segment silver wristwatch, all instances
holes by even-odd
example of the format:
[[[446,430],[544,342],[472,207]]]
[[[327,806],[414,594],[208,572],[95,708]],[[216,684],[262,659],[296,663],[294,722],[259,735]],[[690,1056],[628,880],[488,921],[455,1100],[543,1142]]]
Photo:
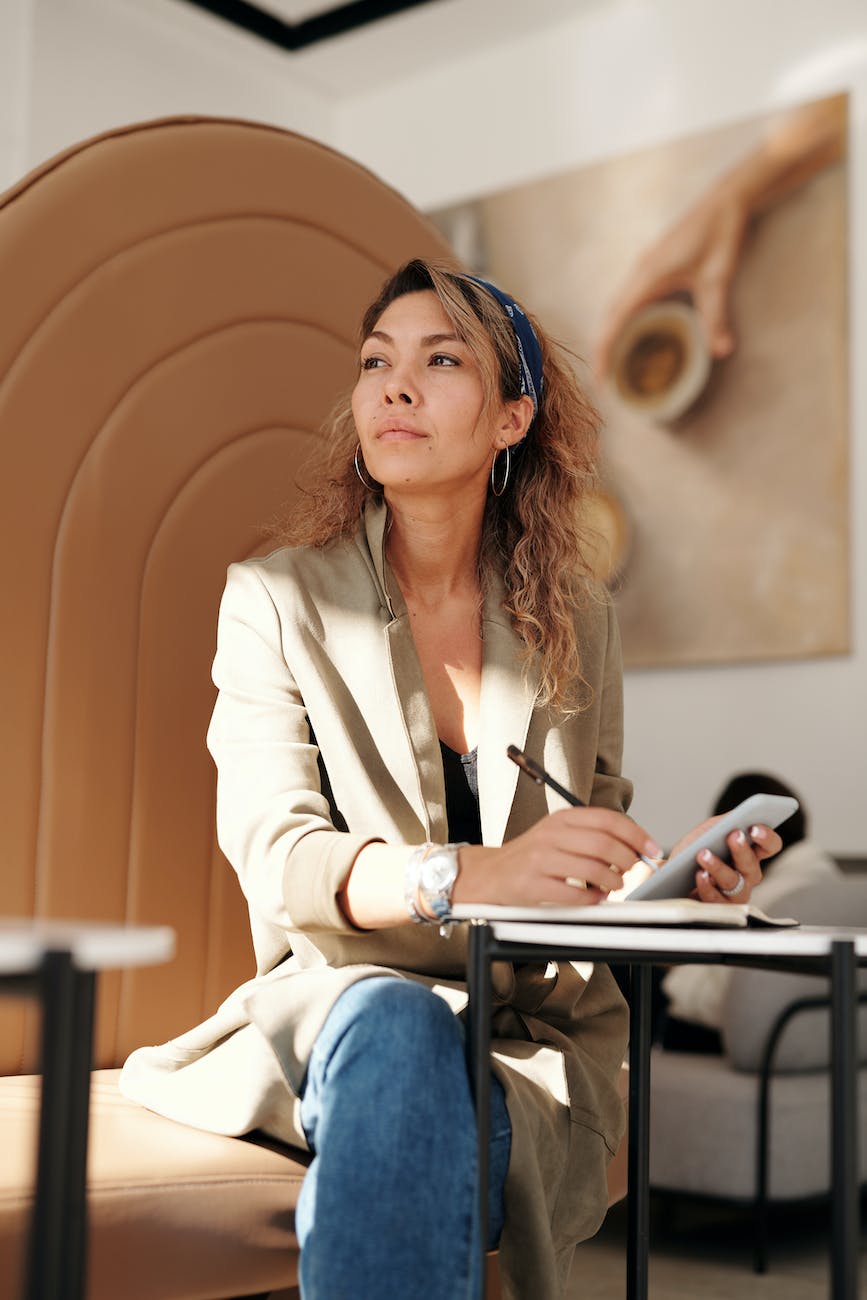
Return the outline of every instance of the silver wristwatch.
[[[462,842],[440,846],[427,843],[415,851],[408,860],[405,878],[405,898],[409,912],[413,920],[435,924],[439,921],[442,935],[448,934],[450,927],[444,922],[450,911],[453,887],[459,871],[458,852],[467,842]],[[425,909],[420,913],[418,903]]]
[[[459,849],[466,846],[466,842],[448,844],[435,848],[421,860],[418,872],[418,897],[423,906],[440,924],[442,934],[445,920],[451,909],[451,896],[459,870]]]

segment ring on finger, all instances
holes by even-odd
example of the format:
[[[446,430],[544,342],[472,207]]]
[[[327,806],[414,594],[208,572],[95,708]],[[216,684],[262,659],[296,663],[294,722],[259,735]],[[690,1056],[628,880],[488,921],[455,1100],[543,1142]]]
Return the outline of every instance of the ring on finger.
[[[743,891],[745,884],[745,877],[739,872],[737,872],[738,880],[734,887],[730,889],[726,889],[719,887],[722,894],[729,898],[733,898],[739,895]]]

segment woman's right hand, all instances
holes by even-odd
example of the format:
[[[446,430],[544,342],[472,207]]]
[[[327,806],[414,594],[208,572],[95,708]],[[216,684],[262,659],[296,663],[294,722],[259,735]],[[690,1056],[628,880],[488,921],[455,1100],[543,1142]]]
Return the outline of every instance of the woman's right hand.
[[[534,906],[545,903],[568,906],[596,904],[624,885],[623,876],[642,854],[659,857],[661,850],[647,832],[624,814],[603,807],[567,808],[548,815],[520,836],[498,848],[467,846],[460,849],[460,870],[453,890],[454,903],[483,902],[504,905]]]

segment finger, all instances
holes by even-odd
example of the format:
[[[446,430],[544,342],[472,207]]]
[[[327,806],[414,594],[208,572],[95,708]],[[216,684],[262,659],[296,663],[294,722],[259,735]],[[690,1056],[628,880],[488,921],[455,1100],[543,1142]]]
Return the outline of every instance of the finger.
[[[700,902],[713,903],[726,903],[730,901],[720,892],[708,870],[699,870],[696,875],[696,894]]]
[[[728,299],[729,281],[717,275],[703,277],[696,289],[695,304],[700,316],[707,346],[713,358],[721,359],[731,354],[735,347],[736,340],[730,323]]]
[[[762,872],[759,859],[753,845],[747,835],[742,831],[736,831],[729,836],[727,841],[734,866],[754,886],[762,880]]]
[[[623,877],[620,871],[608,862],[598,860],[594,855],[582,852],[578,853],[558,848],[550,851],[546,856],[544,867],[544,880],[553,879],[560,882],[583,882],[604,894],[622,887]]]
[[[623,874],[614,867],[601,864],[597,862],[589,861],[583,870],[583,874],[572,871],[567,879],[574,878],[576,874],[585,880],[588,887],[594,887],[606,895],[621,889],[623,885]]]
[[[756,825],[749,828],[749,836],[753,843],[756,854],[760,861],[772,856],[780,851],[782,847],[782,840],[779,834],[765,825]]]
[[[606,892],[597,888],[589,882],[575,877],[567,877],[562,883],[570,893],[568,897],[573,898],[576,893],[584,899],[588,899],[592,901],[603,901],[607,896]]]
[[[705,849],[697,856],[703,872],[707,876],[709,885],[721,895],[721,902],[740,904],[749,902],[753,888],[761,881],[762,875],[758,860],[749,842],[742,831],[731,833],[727,842],[732,854],[733,861],[729,864]],[[706,891],[702,896],[709,902],[709,895]]]
[[[533,905],[541,904],[565,906],[592,906],[604,901],[607,897],[606,893],[576,878],[571,878],[571,882],[553,879],[546,883],[541,898],[535,895],[532,900]]]
[[[737,887],[738,879],[741,875],[752,888],[762,880],[762,873],[758,858],[749,840],[743,831],[734,831],[727,838],[727,845],[732,859],[729,863],[706,849],[698,854],[697,860],[702,867],[710,873],[719,888],[726,890]]]
[[[652,868],[640,861],[625,872],[621,878],[621,885],[619,889],[612,891],[609,897],[622,900],[628,897],[630,893],[653,874]]]
[[[616,873],[618,877],[615,887],[619,888],[622,882],[620,876],[634,866],[638,856],[634,848],[602,830],[594,830],[584,827],[580,832],[570,833],[569,838],[558,843],[558,852],[572,859],[568,874],[581,875],[592,869],[602,871],[607,874]],[[604,883],[600,877],[599,884]]]
[[[708,850],[704,850],[698,856],[702,871],[709,879],[717,891],[736,890],[742,877],[748,884],[747,875],[736,866],[724,862]],[[743,888],[738,895],[738,901],[745,901]]]
[[[601,807],[568,808],[551,815],[551,821],[568,827],[574,831],[599,831],[609,837],[608,845],[601,848],[597,855],[605,861],[627,866],[644,854],[654,858],[662,855],[662,850],[656,841],[645,829],[622,813]],[[615,844],[625,848],[632,857],[623,865],[618,857],[611,856],[610,846]]]

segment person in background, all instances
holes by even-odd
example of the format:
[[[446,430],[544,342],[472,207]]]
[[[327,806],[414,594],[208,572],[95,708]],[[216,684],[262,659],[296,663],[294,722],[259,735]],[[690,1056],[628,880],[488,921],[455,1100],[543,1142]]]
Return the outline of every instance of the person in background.
[[[719,794],[713,809],[713,816],[725,813],[753,794],[762,793],[796,797],[800,808],[777,828],[782,844],[782,850],[765,864],[762,881],[753,889],[750,903],[772,917],[780,900],[797,888],[837,874],[839,869],[831,856],[808,837],[808,815],[801,797],[787,784],[771,774],[759,771],[744,771],[731,777]],[[720,1024],[732,972],[728,966],[674,966],[661,979],[662,1004],[656,1037],[668,1050],[721,1051]]]

